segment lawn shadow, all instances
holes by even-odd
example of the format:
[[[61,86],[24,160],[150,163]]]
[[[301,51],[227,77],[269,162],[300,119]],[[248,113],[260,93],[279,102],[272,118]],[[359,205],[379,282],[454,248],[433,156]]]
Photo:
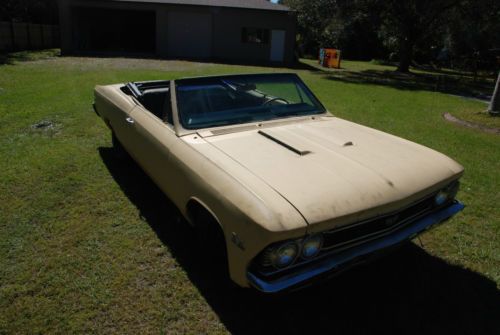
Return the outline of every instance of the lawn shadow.
[[[323,72],[322,75],[325,79],[347,83],[362,84],[371,84],[391,87],[404,90],[423,90],[450,94],[473,98],[485,99],[489,99],[493,90],[493,83],[487,79],[483,78],[476,80],[467,76],[455,75],[448,75],[436,73],[401,73],[396,71],[386,70],[378,70],[370,69],[357,72],[353,71]]]
[[[312,65],[302,62],[303,65],[309,67],[304,69],[308,69],[325,79],[329,80],[355,84],[367,84],[385,86],[403,90],[423,90],[463,96],[466,97],[489,100],[493,91],[494,85],[494,78],[479,76],[475,78],[469,73],[464,73],[457,71],[424,68],[408,73],[404,73],[392,70],[365,69],[367,70],[354,71],[346,69],[327,69]]]
[[[60,56],[60,49],[45,49],[43,50],[31,50],[12,52],[0,52],[0,65],[14,65],[17,63],[33,61],[47,59],[55,58]]]
[[[177,261],[186,271],[190,280],[197,288],[228,330],[234,334],[321,334],[325,333],[348,334],[383,333],[428,334],[496,334],[500,328],[500,292],[493,281],[479,274],[448,263],[441,259],[431,255],[421,248],[411,244],[401,248],[392,255],[365,266],[354,269],[328,282],[307,288],[297,292],[275,296],[267,296],[250,289],[240,289],[211,268],[211,264],[202,264],[198,255],[199,251],[193,243],[193,233],[190,227],[179,219],[179,212],[174,206],[136,164],[132,162],[125,164],[116,159],[111,148],[99,148],[100,155],[107,168],[124,193],[139,210],[140,214]]]

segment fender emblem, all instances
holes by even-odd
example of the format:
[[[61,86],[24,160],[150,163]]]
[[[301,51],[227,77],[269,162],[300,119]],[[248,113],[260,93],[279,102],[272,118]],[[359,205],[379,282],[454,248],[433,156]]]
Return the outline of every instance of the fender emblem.
[[[245,250],[244,244],[243,243],[239,238],[235,232],[232,232],[232,235],[231,240],[236,246],[242,250]]]

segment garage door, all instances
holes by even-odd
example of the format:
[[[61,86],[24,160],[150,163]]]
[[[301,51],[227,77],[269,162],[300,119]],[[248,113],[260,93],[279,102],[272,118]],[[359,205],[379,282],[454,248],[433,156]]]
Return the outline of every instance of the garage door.
[[[78,51],[100,52],[127,53],[155,53],[156,33],[156,16],[154,11],[119,10],[113,9],[91,8],[77,8],[73,9],[74,24],[73,29],[73,37],[74,49]]]
[[[210,14],[182,12],[169,12],[168,17],[168,53],[170,57],[187,58],[209,58],[211,55],[212,19]]]

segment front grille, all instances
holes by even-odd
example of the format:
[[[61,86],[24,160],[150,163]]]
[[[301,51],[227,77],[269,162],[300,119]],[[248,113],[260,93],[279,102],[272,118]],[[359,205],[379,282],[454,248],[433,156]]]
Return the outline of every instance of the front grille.
[[[262,258],[263,254],[256,258],[251,267],[252,271],[269,278],[293,271],[294,269],[310,262],[327,256],[328,255],[389,234],[415,222],[418,219],[438,209],[434,203],[435,194],[398,211],[343,227],[325,231],[323,233],[324,240],[321,252],[317,258],[309,261],[300,260],[288,268],[284,269],[276,269],[268,264],[262,264]]]
[[[360,240],[364,240],[388,233],[402,227],[417,218],[430,212],[434,207],[434,196],[432,196],[395,213],[386,215],[358,223],[324,232],[324,237],[323,250],[328,250],[340,247],[346,244],[351,244]]]

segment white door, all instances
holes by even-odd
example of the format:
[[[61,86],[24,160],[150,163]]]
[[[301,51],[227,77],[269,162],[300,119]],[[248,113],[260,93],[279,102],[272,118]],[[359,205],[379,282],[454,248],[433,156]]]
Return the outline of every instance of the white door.
[[[271,45],[270,60],[274,62],[283,62],[284,58],[285,42],[285,31],[283,30],[272,30],[271,35]]]

